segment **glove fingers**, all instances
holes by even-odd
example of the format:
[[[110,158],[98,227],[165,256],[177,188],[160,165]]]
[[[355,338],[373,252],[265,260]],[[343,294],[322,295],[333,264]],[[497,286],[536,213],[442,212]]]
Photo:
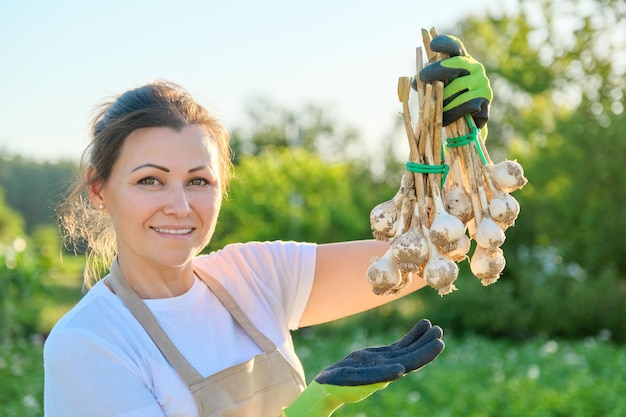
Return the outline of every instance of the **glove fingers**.
[[[404,375],[407,371],[401,363],[393,363],[389,364],[366,367],[343,367],[339,369],[327,371],[326,369],[315,377],[315,381],[321,384],[327,384],[339,386],[350,386],[367,385],[376,383],[393,381]]]
[[[441,339],[443,336],[443,330],[438,326],[432,326],[424,333],[418,338],[412,341],[413,342],[402,347],[402,349],[397,349],[396,357],[406,354],[406,352],[410,352],[415,351],[419,349],[423,346],[427,344],[431,341],[437,339]]]
[[[422,82],[429,83],[436,81],[452,80],[461,76],[468,75],[469,71],[467,69],[463,68],[447,66],[442,65],[446,60],[435,62],[424,67],[419,73],[419,77]]]
[[[432,326],[419,337],[401,347],[395,347],[394,349],[390,349],[384,352],[384,362],[398,362],[403,363],[406,368],[407,366],[405,361],[413,355],[418,355],[421,348],[422,348],[435,340],[441,339],[443,335],[443,330],[438,326]]]
[[[426,319],[422,319],[413,326],[413,327],[406,335],[396,342],[389,346],[392,349],[401,349],[412,344],[417,340],[423,336],[428,330],[432,328],[432,325],[430,321]]]
[[[406,373],[418,370],[436,359],[439,354],[444,350],[445,344],[442,339],[436,338],[431,340],[416,350],[409,351],[395,360],[403,364],[406,371]]]
[[[464,117],[466,114],[470,114],[474,119],[477,127],[481,128],[485,125],[489,118],[489,104],[487,100],[481,97],[477,97],[468,101],[462,102],[461,100],[453,101],[444,105],[443,121],[443,126],[446,126],[460,118]]]
[[[450,56],[463,56],[468,55],[461,41],[457,38],[450,35],[438,35],[432,39],[429,45],[431,50],[435,52],[444,53]]]

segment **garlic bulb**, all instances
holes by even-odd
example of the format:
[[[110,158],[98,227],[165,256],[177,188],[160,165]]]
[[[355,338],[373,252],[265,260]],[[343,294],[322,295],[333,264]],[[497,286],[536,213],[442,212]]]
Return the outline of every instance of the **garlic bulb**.
[[[372,287],[373,292],[378,295],[397,293],[403,286],[403,281],[406,281],[406,276],[404,280],[400,271],[393,258],[391,249],[390,249],[380,258],[377,257],[373,258],[367,271],[367,278]]]
[[[489,213],[493,220],[499,223],[503,224],[507,227],[513,226],[519,214],[520,208],[519,204],[515,198],[508,194],[504,193],[499,193],[499,195],[494,196],[489,203]]]
[[[386,241],[395,234],[397,224],[398,210],[395,206],[392,200],[381,203],[373,208],[370,214],[370,223],[374,238],[377,240]]]
[[[488,249],[478,245],[475,250],[471,258],[470,265],[470,269],[475,276],[481,279],[482,284],[485,286],[489,285],[497,281],[505,267],[506,261],[504,257],[502,249],[498,248],[492,249]]]
[[[441,253],[448,258],[455,262],[459,262],[463,261],[468,258],[467,254],[470,250],[471,244],[470,238],[464,234],[460,239],[449,246],[441,248]]]
[[[404,186],[405,180],[403,176],[401,185],[394,197],[390,200],[380,203],[371,210],[370,215],[370,223],[373,234],[376,240],[386,241],[395,235],[400,210],[402,203],[404,192]]]
[[[427,284],[438,290],[438,294],[441,296],[451,293],[457,289],[453,283],[459,275],[459,269],[456,263],[448,258],[442,255],[439,251],[429,239],[426,239],[429,245],[429,257],[423,271],[423,277]]]
[[[504,242],[506,237],[503,231],[494,220],[491,219],[488,215],[484,215],[476,230],[475,239],[478,245],[486,248],[493,249],[499,248]]]
[[[524,171],[522,166],[516,160],[505,160],[505,161],[492,165],[488,165],[487,168],[491,173],[495,184],[504,192],[509,193],[522,187],[527,183],[527,179],[524,176]]]
[[[448,213],[445,209],[438,190],[433,190],[433,199],[435,207],[435,215],[430,227],[429,236],[435,246],[446,246],[453,242],[459,240],[465,231],[465,225],[460,219]]]
[[[419,231],[412,227],[410,230],[394,239],[392,243],[392,251],[393,257],[398,265],[399,269],[403,272],[414,272],[425,263],[428,257],[429,249],[425,238]]]
[[[462,188],[458,186],[453,186],[445,192],[444,197],[445,207],[448,213],[460,219],[462,223],[466,223],[474,217],[472,202],[467,192]]]

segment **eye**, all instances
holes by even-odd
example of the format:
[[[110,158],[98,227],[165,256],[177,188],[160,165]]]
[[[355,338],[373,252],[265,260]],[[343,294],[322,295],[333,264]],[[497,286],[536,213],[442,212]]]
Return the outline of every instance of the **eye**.
[[[210,185],[210,183],[207,179],[201,178],[195,178],[189,181],[189,185],[196,186],[206,186]]]
[[[160,184],[159,180],[154,177],[147,177],[139,180],[138,183],[139,185],[148,186],[152,186]]]

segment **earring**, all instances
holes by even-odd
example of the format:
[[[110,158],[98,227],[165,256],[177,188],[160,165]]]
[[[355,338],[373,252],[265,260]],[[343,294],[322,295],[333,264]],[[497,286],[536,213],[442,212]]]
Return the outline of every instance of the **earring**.
[[[103,210],[104,209],[104,205],[102,204],[101,203],[98,207],[99,210]]]

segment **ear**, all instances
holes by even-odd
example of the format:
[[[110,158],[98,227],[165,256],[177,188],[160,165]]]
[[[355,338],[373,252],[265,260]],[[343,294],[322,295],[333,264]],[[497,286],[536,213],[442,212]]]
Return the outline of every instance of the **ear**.
[[[93,206],[97,209],[105,204],[104,199],[102,195],[102,184],[100,181],[88,182],[87,188],[90,200]],[[96,169],[94,166],[90,166],[87,170],[86,175],[87,180],[90,181],[94,177],[96,173]]]

